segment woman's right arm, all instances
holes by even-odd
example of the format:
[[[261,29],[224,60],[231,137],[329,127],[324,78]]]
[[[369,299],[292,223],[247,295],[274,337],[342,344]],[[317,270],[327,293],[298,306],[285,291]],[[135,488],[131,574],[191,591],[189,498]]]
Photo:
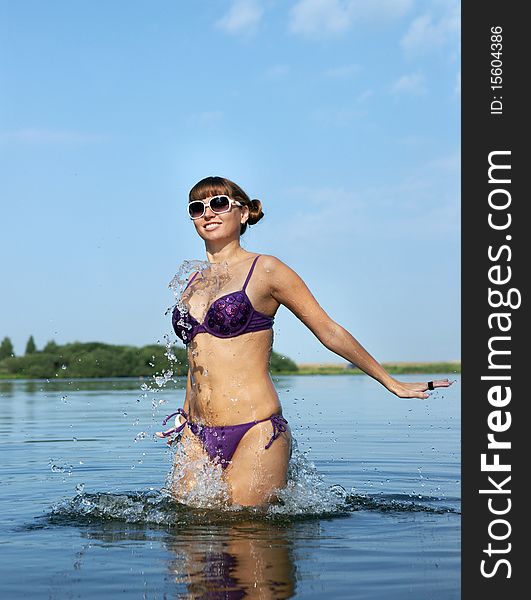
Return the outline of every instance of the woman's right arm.
[[[391,392],[402,398],[427,398],[428,382],[400,382],[390,375],[345,328],[333,321],[318,303],[304,282],[296,272],[274,257],[268,256],[266,268],[272,296],[297,316],[314,334],[325,347],[347,360],[383,385]],[[451,383],[446,379],[433,382],[434,387],[448,387]]]

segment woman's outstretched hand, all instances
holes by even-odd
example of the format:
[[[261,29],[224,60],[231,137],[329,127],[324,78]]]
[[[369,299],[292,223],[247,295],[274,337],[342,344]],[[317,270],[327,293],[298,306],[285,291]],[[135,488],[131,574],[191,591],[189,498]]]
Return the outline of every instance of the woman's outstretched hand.
[[[388,389],[397,396],[401,398],[417,398],[424,399],[429,398],[430,395],[425,391],[443,387],[448,387],[454,383],[454,382],[447,379],[436,380],[429,382],[402,382],[395,380],[392,386]]]

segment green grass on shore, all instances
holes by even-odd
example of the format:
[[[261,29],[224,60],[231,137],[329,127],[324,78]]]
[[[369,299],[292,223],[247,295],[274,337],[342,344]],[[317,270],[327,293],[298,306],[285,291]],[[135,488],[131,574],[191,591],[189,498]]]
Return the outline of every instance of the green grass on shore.
[[[382,363],[383,368],[389,373],[395,375],[407,374],[438,373],[450,373],[454,374],[461,373],[461,361],[449,361],[447,362],[421,362],[417,363],[411,362],[404,362]],[[301,364],[297,372],[286,372],[282,374],[297,375],[320,375],[335,374],[354,375],[364,373],[359,369],[351,367],[347,365],[335,364],[313,364],[309,365]]]

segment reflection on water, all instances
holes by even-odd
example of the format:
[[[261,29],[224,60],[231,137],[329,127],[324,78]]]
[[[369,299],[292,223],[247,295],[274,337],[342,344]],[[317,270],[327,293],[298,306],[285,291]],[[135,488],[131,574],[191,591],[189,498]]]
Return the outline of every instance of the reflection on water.
[[[174,554],[175,558],[169,561],[169,568],[176,582],[184,584],[188,593],[194,598],[204,599],[236,599],[245,597],[274,598],[282,599],[291,597],[295,594],[296,584],[296,570],[293,555],[293,537],[290,530],[292,526],[282,527],[250,521],[244,521],[232,526],[220,527],[213,530],[209,528],[202,533],[195,530],[194,535],[178,537],[169,535],[164,541],[165,547]],[[315,537],[315,529],[319,529],[319,522],[309,524]]]
[[[185,527],[169,532],[130,526],[119,522],[102,522],[98,528],[89,527],[82,530],[82,538],[86,540],[73,558],[74,570],[82,570],[92,547],[96,544],[103,548],[119,547],[124,543],[156,543],[160,541],[167,552],[166,569],[169,576],[188,597],[196,599],[236,599],[246,597],[285,599],[295,596],[297,579],[294,546],[298,538],[317,539],[321,533],[319,521],[279,525],[245,520],[238,523],[204,527],[196,526],[191,532]]]
[[[1,380],[0,378],[0,396],[3,396],[8,397],[12,396],[14,387],[14,382],[9,380]]]

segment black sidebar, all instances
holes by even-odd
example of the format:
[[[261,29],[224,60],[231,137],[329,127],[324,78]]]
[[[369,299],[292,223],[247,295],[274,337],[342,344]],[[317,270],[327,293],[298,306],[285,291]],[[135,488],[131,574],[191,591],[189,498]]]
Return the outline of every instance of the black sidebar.
[[[531,366],[529,350],[529,281],[531,274],[531,221],[528,217],[531,194],[526,188],[531,178],[529,143],[529,58],[530,21],[524,17],[524,3],[487,0],[476,2],[462,0],[462,273],[462,464],[463,468],[462,595],[464,599],[494,599],[511,600],[530,594],[526,578],[531,575],[531,567],[526,566],[528,517],[525,513],[529,499],[524,496],[531,472],[527,464],[530,457],[531,431],[528,420],[530,396]]]

